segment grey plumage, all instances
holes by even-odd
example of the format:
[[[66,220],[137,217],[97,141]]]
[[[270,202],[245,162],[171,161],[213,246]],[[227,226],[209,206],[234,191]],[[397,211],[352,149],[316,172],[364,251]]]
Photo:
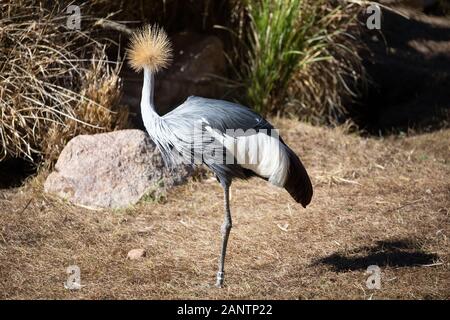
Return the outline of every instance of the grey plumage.
[[[228,129],[242,129],[246,131],[253,128],[257,133],[266,128],[265,133],[270,134],[273,127],[269,122],[249,108],[230,102],[191,96],[181,105],[161,118],[162,122],[161,126],[165,132],[164,146],[159,147],[164,151],[164,157],[168,165],[173,165],[181,160],[172,158],[173,148],[190,159],[192,155],[191,150],[203,150],[204,146],[197,147],[192,144],[192,140],[199,140],[193,134],[195,121],[203,121],[207,123],[213,128],[223,133]],[[279,137],[288,154],[291,166],[289,172],[289,178],[285,187],[294,199],[305,207],[309,204],[312,196],[312,186],[306,171],[299,158]],[[243,168],[239,164],[232,165],[213,163],[208,163],[208,159],[205,159],[207,166],[218,176],[221,181],[230,181],[234,178],[244,179],[258,175],[254,172]],[[205,137],[210,135],[202,126],[202,133]]]
[[[241,129],[246,132],[249,129],[254,129],[258,132],[261,129],[274,129],[266,120],[249,109],[234,103],[229,102],[198,97],[189,97],[184,103],[163,117],[169,131],[173,132],[177,132],[176,137],[189,137],[186,145],[180,147],[179,143],[183,144],[180,139],[176,145],[177,151],[181,151],[187,148],[201,151],[205,149],[205,144],[199,146],[190,144],[191,140],[208,143],[209,148],[214,148],[216,141],[205,128],[205,123],[214,129],[224,134],[227,129]],[[245,179],[253,174],[246,171],[238,165],[228,165],[218,163],[212,159],[208,159],[208,154],[203,153],[197,156],[203,156],[203,162],[214,171],[221,181],[230,181],[233,177]],[[202,138],[193,135],[195,122],[202,121],[201,130]],[[166,157],[168,163],[174,163],[174,159],[168,154]],[[191,156],[188,151],[187,156]]]
[[[246,179],[256,175],[275,185],[285,188],[295,200],[305,207],[310,203],[313,191],[310,179],[303,165],[298,157],[277,134],[273,126],[261,116],[248,108],[231,102],[190,96],[184,103],[164,116],[160,116],[156,113],[153,100],[154,88],[154,73],[166,64],[170,56],[170,49],[166,34],[157,27],[150,27],[137,33],[133,38],[130,54],[132,66],[138,71],[144,69],[144,80],[141,101],[141,113],[146,130],[161,152],[164,160],[169,167],[180,163],[197,164],[206,164],[214,173],[224,189],[224,222],[221,229],[223,237],[216,285],[221,288],[224,278],[224,262],[229,235],[232,224],[229,200],[229,190],[234,178]]]
[[[274,129],[272,125],[262,117],[246,107],[234,103],[218,100],[208,99],[197,97],[189,97],[182,105],[160,118],[152,128],[147,128],[150,134],[159,147],[167,164],[172,167],[180,162],[192,163],[195,157],[201,157],[202,163],[206,164],[216,175],[224,190],[225,208],[225,219],[221,229],[223,240],[216,285],[221,288],[224,278],[224,261],[229,234],[231,227],[231,217],[229,201],[229,188],[234,178],[247,179],[258,174],[235,163],[231,164],[219,163],[208,158],[202,151],[206,148],[202,143],[199,147],[195,141],[211,143],[215,139],[209,136],[209,132],[205,128],[204,123],[221,133],[226,133],[227,129],[241,129],[245,132],[249,129],[255,129],[255,132],[260,132],[265,129],[264,134],[269,134]],[[284,186],[291,196],[304,207],[310,203],[313,191],[311,183],[307,173],[299,158],[280,138],[289,159],[288,177]],[[197,122],[201,122],[200,130],[196,133],[194,128]],[[201,138],[197,137],[197,133],[206,136]]]

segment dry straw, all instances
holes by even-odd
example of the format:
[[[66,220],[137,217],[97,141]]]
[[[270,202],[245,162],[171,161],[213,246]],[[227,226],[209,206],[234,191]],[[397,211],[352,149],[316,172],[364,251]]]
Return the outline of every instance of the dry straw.
[[[67,16],[64,8],[54,4],[52,8],[36,7],[34,1],[25,0],[0,3],[2,15],[0,19],[0,160],[9,157],[23,157],[35,161],[42,156],[53,161],[61,149],[70,138],[80,133],[105,131],[125,126],[127,121],[127,109],[117,107],[120,97],[121,82],[117,75],[120,67],[119,63],[113,66],[107,62],[105,45],[92,37],[88,26],[84,25],[82,30],[71,30],[66,26]]]

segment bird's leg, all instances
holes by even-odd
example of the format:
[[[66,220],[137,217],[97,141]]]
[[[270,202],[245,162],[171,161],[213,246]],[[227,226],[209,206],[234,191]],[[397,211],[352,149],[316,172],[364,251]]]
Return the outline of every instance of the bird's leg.
[[[222,239],[222,245],[220,258],[219,263],[219,270],[217,276],[216,287],[221,288],[223,284],[224,278],[224,263],[226,252],[228,240],[232,224],[229,201],[229,185],[224,185],[224,196],[225,210],[224,221],[221,227]]]

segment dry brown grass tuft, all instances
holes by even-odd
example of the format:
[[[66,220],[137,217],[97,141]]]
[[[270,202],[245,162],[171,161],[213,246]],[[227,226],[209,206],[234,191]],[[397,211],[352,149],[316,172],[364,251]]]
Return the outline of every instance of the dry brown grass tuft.
[[[309,53],[310,58],[306,53],[305,57],[312,59],[313,63],[307,60],[302,63],[303,67],[296,71],[288,87],[286,113],[295,115],[300,118],[311,123],[318,124],[330,123],[337,124],[344,119],[348,111],[346,106],[359,96],[366,86],[367,78],[362,62],[360,51],[364,48],[360,40],[360,26],[358,20],[358,16],[361,11],[362,6],[352,3],[331,2],[326,5],[320,6],[316,14],[324,18],[322,22],[325,27],[326,33],[324,45]]]
[[[0,297],[8,299],[19,298],[65,298],[124,299],[189,298],[223,299],[234,298],[315,299],[319,298],[372,299],[450,299],[449,275],[450,152],[448,148],[449,130],[415,136],[383,139],[365,138],[343,133],[341,128],[323,129],[286,120],[274,120],[284,138],[302,158],[311,175],[315,189],[313,201],[306,210],[296,205],[285,191],[271,186],[259,179],[233,183],[231,196],[233,223],[226,264],[226,288],[219,290],[213,287],[220,245],[220,225],[222,221],[222,190],[214,179],[192,182],[176,188],[164,203],[142,201],[138,206],[119,211],[91,211],[71,205],[42,193],[40,177],[18,190],[0,191]],[[80,266],[83,289],[69,292],[62,285],[67,278],[66,267],[73,264]],[[371,264],[378,264],[382,271],[382,289],[373,291],[366,288],[366,267]],[[146,248],[147,258],[137,261],[126,260],[127,251],[134,248]]]
[[[81,90],[79,95],[83,97],[73,108],[74,118],[68,117],[63,120],[63,123],[54,123],[49,126],[42,150],[43,156],[48,165],[55,163],[60,153],[67,143],[74,137],[81,134],[92,134],[100,132],[107,132],[122,129],[128,127],[128,108],[119,105],[121,94],[121,82],[118,74],[118,70],[113,70],[106,66],[106,62],[105,58],[97,61],[93,61],[90,69],[86,71]]]
[[[123,126],[126,121],[126,111],[118,107],[121,85],[118,77],[119,65],[111,66],[107,61],[105,51],[106,46],[91,36],[92,28],[85,23],[82,30],[70,29],[66,26],[67,16],[64,5],[55,3],[49,7],[42,5],[37,7],[34,0],[19,0],[0,4],[2,14],[0,22],[0,160],[6,157],[24,157],[35,161],[39,155],[49,156],[52,160],[68,139],[79,133],[104,131],[117,126]]]

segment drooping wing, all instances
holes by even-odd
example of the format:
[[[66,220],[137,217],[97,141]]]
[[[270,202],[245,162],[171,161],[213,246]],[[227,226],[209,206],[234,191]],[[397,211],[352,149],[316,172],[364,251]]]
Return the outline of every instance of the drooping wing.
[[[178,139],[185,140],[183,139],[197,138],[195,132],[193,135],[193,129],[196,123],[202,123],[201,130],[197,131],[203,135],[209,130],[205,129],[205,125],[223,134],[229,134],[229,130],[241,130],[233,132],[233,137],[239,137],[241,133],[248,135],[249,129],[253,129],[257,133],[264,133],[270,136],[274,128],[270,123],[261,116],[250,109],[235,103],[219,100],[210,99],[198,97],[189,97],[184,103],[163,117],[168,126],[172,128],[171,132],[176,132]],[[287,178],[283,186],[284,186],[294,199],[305,207],[311,200],[313,190],[309,177],[303,165],[297,155],[279,137],[280,141],[284,147],[288,161],[286,162]],[[223,165],[216,163],[205,163],[223,180],[231,179],[233,177],[246,178],[252,175],[248,170],[239,165]],[[256,175],[261,176],[258,172],[252,172]],[[266,154],[270,157],[270,152]],[[226,157],[225,153],[222,157]]]
[[[191,157],[200,156],[194,152],[189,153],[186,146],[193,140],[196,141],[194,149],[201,150],[223,150],[223,154],[215,154],[221,159],[233,159],[234,163],[238,163],[234,157],[223,145],[219,136],[236,137],[243,135],[248,135],[253,133],[264,132],[269,135],[274,127],[262,117],[250,109],[235,103],[219,100],[210,99],[198,97],[189,97],[184,103],[163,117],[165,122],[177,136],[178,148],[184,150],[184,154]],[[212,160],[205,156],[205,152],[200,155],[203,159],[205,164],[211,168],[222,180],[227,180],[233,177],[243,178],[244,179],[256,174],[238,165]]]

